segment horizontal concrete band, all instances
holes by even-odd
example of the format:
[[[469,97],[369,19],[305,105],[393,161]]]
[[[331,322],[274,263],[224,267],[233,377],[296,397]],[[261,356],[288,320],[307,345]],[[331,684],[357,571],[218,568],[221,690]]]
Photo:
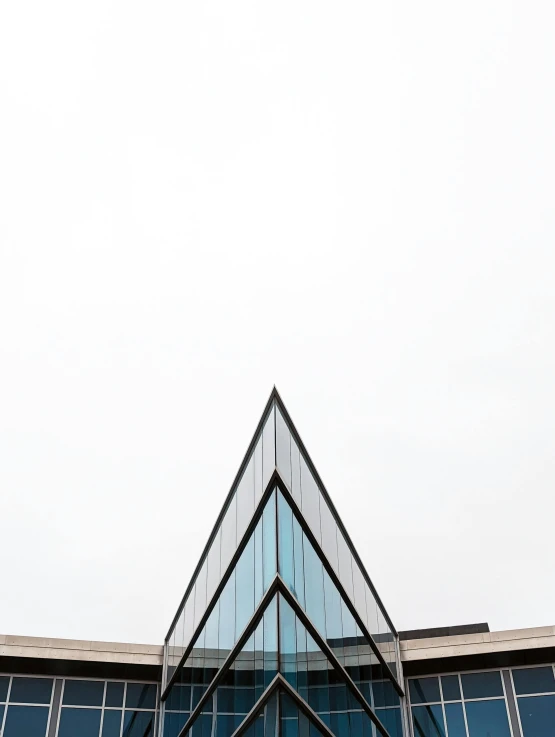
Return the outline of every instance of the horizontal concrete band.
[[[484,654],[554,648],[555,646],[555,627],[544,627],[443,637],[407,640],[400,642],[401,658],[403,662],[418,661],[423,661],[432,659],[460,657]]]
[[[46,638],[0,635],[0,658],[18,658],[92,662],[115,663],[161,667],[163,659],[163,647],[152,645],[74,640]]]

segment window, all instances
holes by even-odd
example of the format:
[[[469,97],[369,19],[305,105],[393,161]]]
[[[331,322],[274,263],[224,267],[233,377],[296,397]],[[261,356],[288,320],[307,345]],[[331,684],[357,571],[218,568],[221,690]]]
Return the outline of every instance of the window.
[[[0,683],[0,713],[0,728],[4,719],[4,726],[3,737],[45,737],[48,723],[54,682],[52,678],[12,676],[0,676]]]
[[[147,737],[152,732],[157,704],[157,685],[153,683],[108,681],[77,679],[65,679],[63,683],[62,698],[56,737],[136,737],[140,733],[136,731],[143,727],[145,731],[139,737]]]
[[[511,737],[508,713],[502,680],[500,671],[481,671],[472,673],[450,674],[409,679],[409,694],[415,737],[482,737]],[[531,734],[524,737],[537,737]]]

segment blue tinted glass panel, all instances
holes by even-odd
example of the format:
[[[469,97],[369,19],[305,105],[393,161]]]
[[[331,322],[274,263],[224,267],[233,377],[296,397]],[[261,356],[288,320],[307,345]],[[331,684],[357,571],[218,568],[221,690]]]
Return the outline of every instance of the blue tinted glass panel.
[[[166,710],[175,711],[190,711],[191,691],[191,685],[182,686],[176,683],[171,690],[165,703]]]
[[[122,707],[123,705],[124,683],[118,682],[108,682],[106,688],[105,706],[110,707]]]
[[[262,518],[256,526],[212,610],[205,626],[197,637],[192,651],[184,664],[180,668],[172,688],[179,688],[178,682],[191,683],[191,674],[197,669],[203,670],[204,674],[195,676],[198,697],[205,690],[200,684],[208,685],[223,662],[227,653],[232,649],[238,636],[247,625],[264,592],[275,578],[277,548],[276,531],[276,496],[275,491],[270,497],[263,511]],[[128,703],[126,708],[139,708],[137,704]],[[214,658],[214,651],[218,651],[220,657]]]
[[[104,681],[66,680],[64,685],[63,698],[63,705],[96,706],[101,707],[103,703],[104,691]]]
[[[5,676],[0,676],[0,702],[4,702],[7,700],[7,696],[9,684],[9,677]]]
[[[495,670],[492,672],[484,672],[468,674],[462,674],[461,679],[464,697],[465,699],[486,698],[504,696],[500,672]]]
[[[49,707],[17,706],[12,705],[7,710],[6,718],[3,737],[45,737],[48,719]]]
[[[398,706],[400,702],[399,696],[394,687],[391,681],[385,681],[381,682],[373,683],[374,705],[375,707]]]
[[[255,551],[254,540],[254,535],[251,536],[237,563],[236,570],[236,606],[235,629],[235,641],[243,631],[255,610],[255,606],[258,602],[254,602],[254,580],[255,562],[254,555]]]
[[[99,737],[101,717],[101,709],[78,709],[64,706],[61,710],[60,721],[58,731],[58,737]]]
[[[277,569],[276,518],[276,493],[274,492],[270,498],[265,508],[262,516],[263,536],[263,586],[265,592],[275,577]]]
[[[308,719],[298,708],[295,702],[286,694],[282,692],[280,695],[280,707],[281,737],[320,737],[321,733],[315,725],[311,723]],[[350,733],[347,725],[347,732],[336,732],[341,737],[344,733],[347,737]]]
[[[13,677],[10,699],[11,702],[22,703],[49,704],[51,697],[53,681],[51,679],[33,678]]]
[[[164,737],[178,737],[179,734],[189,717],[189,713],[176,713],[166,712],[164,718]]]
[[[451,675],[449,676],[441,676],[441,682],[444,701],[454,701],[461,700],[460,686],[458,676],[456,675]]]
[[[306,605],[304,576],[303,539],[304,534],[296,519],[293,516],[294,570],[294,585],[292,588],[292,592],[304,609]]]
[[[126,708],[131,709],[156,709],[156,684],[127,683]]]
[[[102,737],[120,737],[121,721],[122,714],[121,710],[105,710],[102,725]]]
[[[219,714],[216,719],[216,733],[217,737],[227,737],[233,734],[235,727],[237,717],[231,714]]]
[[[212,715],[206,714],[201,714],[192,727],[188,734],[194,737],[211,737],[212,733],[212,725],[213,719]]]
[[[427,678],[420,678],[409,680],[410,698],[412,704],[436,702],[441,701],[438,677],[429,677]]]
[[[402,721],[400,709],[376,709],[376,714],[386,729],[391,737],[403,737]]]
[[[412,713],[415,737],[445,737],[445,729],[443,719],[443,714],[441,705],[432,705],[428,706],[416,706],[412,708]]]
[[[338,640],[340,646],[342,645],[343,635],[342,606],[341,596],[332,581],[326,570],[324,568],[323,573],[326,627],[325,632],[327,640]]]
[[[448,733],[450,737],[466,737],[466,731],[462,703],[450,703],[445,705],[445,713]]]
[[[293,517],[291,508],[284,498],[282,494],[278,493],[277,497],[278,513],[278,524],[279,538],[278,542],[279,560],[279,572],[287,586],[291,589],[294,589],[295,577],[293,554],[294,552],[293,539]]]
[[[465,704],[469,734],[469,737],[511,737],[505,702],[504,700],[489,700],[481,701],[469,702]]]
[[[552,737],[555,733],[555,695],[517,698],[519,711],[523,732],[523,737]]]
[[[305,581],[306,611],[312,621],[320,633],[325,633],[326,628],[323,576],[323,567],[321,562],[313,548],[305,536],[303,542]]]
[[[366,712],[362,711],[362,705],[344,680],[340,672],[336,670],[316,644],[287,602],[280,594],[279,602],[280,622],[281,669],[285,677],[294,688],[299,690],[319,716],[325,721],[326,715],[331,711],[330,718],[333,731],[341,737],[345,728],[349,729],[349,711],[357,711],[361,714],[355,718],[362,726],[367,722],[370,728],[370,719]]]
[[[516,694],[534,694],[550,692],[555,692],[555,680],[552,666],[545,666],[547,667],[532,668],[513,670],[512,673]]]
[[[124,716],[123,737],[152,737],[154,730],[154,714],[149,712],[131,711],[126,710]]]

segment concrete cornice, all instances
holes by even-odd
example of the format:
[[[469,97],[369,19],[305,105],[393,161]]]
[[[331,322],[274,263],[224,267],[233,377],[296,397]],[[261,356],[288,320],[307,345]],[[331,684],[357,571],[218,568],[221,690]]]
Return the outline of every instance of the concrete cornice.
[[[403,662],[429,660],[439,658],[447,658],[526,650],[555,647],[555,626],[513,630],[443,637],[407,640],[400,642],[401,658]]]
[[[108,663],[119,663],[129,665],[142,665],[161,666],[163,658],[163,647],[151,645],[46,638],[4,635],[0,635],[0,657],[31,658],[53,660],[63,660]]]

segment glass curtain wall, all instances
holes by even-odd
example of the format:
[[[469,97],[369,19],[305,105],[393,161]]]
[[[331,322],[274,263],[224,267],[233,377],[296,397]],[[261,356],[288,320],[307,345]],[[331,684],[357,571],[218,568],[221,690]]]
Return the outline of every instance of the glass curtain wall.
[[[5,737],[44,737],[48,734],[57,737],[154,737],[157,701],[157,683],[148,683],[68,678],[14,676],[0,675],[0,736]]]
[[[497,670],[409,679],[409,693],[413,726],[415,737],[512,737],[511,732],[505,690],[501,672]]]
[[[255,732],[268,723],[269,695],[259,689],[268,687],[265,655],[271,632],[256,640],[272,620],[266,607],[276,600],[278,615],[274,620],[274,652],[280,652],[280,663],[274,669],[287,679],[295,672],[293,689],[305,689],[306,704],[300,708],[316,728],[340,737],[369,733],[402,737],[399,696],[397,636],[356,557],[298,439],[296,431],[285,423],[281,401],[274,391],[266,411],[166,639],[163,682],[163,737],[176,737],[186,729],[188,737],[230,737],[262,695],[263,706],[257,719],[253,714],[245,728]],[[275,698],[277,717],[273,722],[278,733],[299,729],[304,722],[297,716],[279,717],[281,699]],[[302,680],[321,677],[326,673],[328,694],[319,701],[323,685]],[[308,651],[306,642],[315,643],[304,627],[310,628],[322,648]],[[288,638],[287,618],[292,616],[295,640]],[[276,469],[278,474],[273,491],[269,483]],[[291,591],[287,596],[275,594],[285,586]]]
[[[534,667],[521,667],[508,670],[481,671],[469,673],[457,673],[409,679],[409,695],[415,737],[507,737],[519,735],[523,737],[555,737],[555,668],[553,663]],[[512,711],[507,705],[511,702],[516,706]]]
[[[280,574],[288,587],[355,683],[367,697],[368,703],[376,702],[381,706],[400,707],[399,697],[386,670],[358,626],[351,612],[339,592],[284,496],[278,491],[277,503],[278,507],[279,558],[278,565]],[[370,689],[375,694],[375,700],[370,695]]]
[[[267,502],[256,526],[229,577],[218,599],[213,604],[206,623],[196,638],[186,660],[179,666],[175,675],[168,671],[173,680],[168,698],[175,703],[176,693],[182,694],[181,685],[190,684],[194,674],[197,701],[223,664],[254,613],[263,596],[274,579],[277,570],[276,529],[276,495],[273,491]]]
[[[349,598],[355,606],[359,615],[390,668],[393,674],[397,676],[399,658],[397,636],[384,610],[359,563],[352,553],[351,548],[344,535],[328,502],[312,472],[308,461],[302,452],[280,410],[276,406],[276,465],[293,498]]]
[[[243,463],[239,479],[234,483],[216,527],[212,534],[210,543],[188,588],[165,642],[165,665],[163,677],[163,688],[165,688],[180,661],[232,560],[275,469],[275,410],[272,402],[263,426],[253,442],[254,447]]]
[[[230,737],[241,724],[279,672],[336,737],[373,737],[384,732],[377,732],[362,698],[324,654],[282,595],[277,593],[268,605],[261,620],[235,659],[224,667],[209,690],[204,690],[204,683],[197,692],[202,698],[195,698],[195,684],[181,684],[175,692],[182,691],[179,705],[171,697],[166,704],[166,716],[164,737],[176,737],[191,715],[191,722],[184,733],[184,737]],[[286,724],[286,734],[294,734],[295,724]],[[295,719],[294,715],[286,711],[279,719]],[[398,733],[392,730],[389,735],[396,737]]]
[[[522,731],[523,737],[552,737],[555,733],[555,672],[553,664],[540,667],[512,669],[511,675],[518,708],[518,716]]]

